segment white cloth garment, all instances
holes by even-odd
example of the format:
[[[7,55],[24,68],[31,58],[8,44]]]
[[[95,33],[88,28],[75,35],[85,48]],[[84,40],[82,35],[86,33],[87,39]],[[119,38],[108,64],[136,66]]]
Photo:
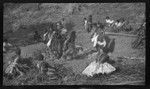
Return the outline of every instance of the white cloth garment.
[[[63,28],[62,29],[61,34],[65,34],[67,31],[67,29]]]
[[[96,61],[94,61],[92,62],[86,67],[82,73],[82,74],[87,76],[90,77],[91,75],[91,77],[95,74],[99,74],[100,73],[104,74],[104,73],[108,74],[111,73],[117,69],[110,64],[106,62],[102,64],[97,63],[99,62],[96,63]]]
[[[95,62],[97,61],[94,61],[92,62],[86,67],[82,73],[83,75],[87,75],[88,77],[93,76],[95,70],[97,65],[99,65]]]
[[[88,22],[86,19],[84,22],[84,28],[86,31]]]
[[[104,48],[106,46],[106,42],[103,38],[103,42],[97,41],[98,44],[103,46]]]
[[[7,43],[3,42],[3,52],[7,51],[6,50],[5,48],[6,44]]]
[[[106,24],[107,22],[108,26],[111,26],[114,22],[114,20],[106,19]]]
[[[115,23],[116,27],[120,27],[124,24],[120,22],[119,23],[117,22]]]
[[[106,23],[112,24],[113,22],[114,24],[114,20],[106,19]]]
[[[51,43],[53,36],[55,33],[54,31],[50,37],[49,36],[49,41],[48,41],[47,46],[48,48],[51,44]]]
[[[47,44],[47,47],[49,47],[51,43],[51,40],[53,39],[50,38]]]
[[[95,32],[94,35],[92,39],[91,40],[93,43],[94,41],[93,47],[97,46],[96,45],[96,44],[103,45],[104,48],[106,45],[106,40],[102,39],[104,40],[102,42],[98,41],[98,38],[99,34],[98,36]]]
[[[46,35],[49,33],[47,31],[43,36],[44,41],[46,39]]]
[[[3,42],[3,52],[6,52],[6,48],[4,47],[8,47],[13,46],[9,43]]]
[[[101,73],[104,74],[104,73],[108,74],[116,70],[117,69],[110,64],[106,62],[105,63],[97,65],[98,66],[100,67],[93,73],[97,74]]]
[[[98,36],[95,32],[94,35],[92,39],[91,40],[93,43],[94,41],[93,47],[95,47],[97,43],[97,40]]]

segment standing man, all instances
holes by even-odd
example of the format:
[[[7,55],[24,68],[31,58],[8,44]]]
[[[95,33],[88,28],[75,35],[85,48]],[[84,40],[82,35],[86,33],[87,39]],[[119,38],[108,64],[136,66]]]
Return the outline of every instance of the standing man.
[[[61,21],[60,21],[63,28],[67,28],[65,26],[66,23],[65,18],[62,18]]]
[[[84,28],[87,32],[88,30],[88,21],[85,17],[84,19]]]
[[[89,15],[88,19],[89,29],[88,27],[88,32],[91,32],[92,26],[92,15]]]
[[[61,31],[62,36],[63,35],[67,33],[67,30],[65,24],[66,26],[66,23],[65,18],[61,18],[63,19],[60,21],[61,25],[60,23],[61,27],[60,29]]]

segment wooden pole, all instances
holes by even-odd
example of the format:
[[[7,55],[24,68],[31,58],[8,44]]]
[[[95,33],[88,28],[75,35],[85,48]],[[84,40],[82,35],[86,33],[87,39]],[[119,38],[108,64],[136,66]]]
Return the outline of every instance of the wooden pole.
[[[105,34],[115,36],[120,36],[133,37],[137,37],[137,35],[126,34],[122,33],[115,33],[109,32],[105,32]]]

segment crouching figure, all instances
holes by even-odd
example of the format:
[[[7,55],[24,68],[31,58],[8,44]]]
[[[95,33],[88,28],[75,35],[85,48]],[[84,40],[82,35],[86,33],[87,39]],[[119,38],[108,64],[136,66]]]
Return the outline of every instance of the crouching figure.
[[[103,35],[101,36],[97,34],[96,33],[92,40],[94,43],[93,47],[96,47],[96,49],[98,52],[97,51],[97,56],[96,60],[95,60],[88,65],[82,73],[83,75],[87,75],[88,77],[91,76],[91,78],[94,74],[98,74],[100,73],[104,74],[104,73],[108,74],[116,70],[116,68],[112,66],[112,65],[108,63],[109,59],[109,57],[113,51],[115,46],[114,47],[115,43],[114,39],[110,39],[109,37],[105,35],[103,37]]]
[[[95,59],[97,60],[95,60],[88,65],[82,73],[84,75],[88,75],[86,76],[91,77],[96,74],[101,74],[99,73],[103,74],[107,74],[111,73],[116,70],[116,68],[112,66],[112,65],[108,63],[109,57],[107,54],[103,53],[99,55],[99,54],[98,52],[98,57]]]

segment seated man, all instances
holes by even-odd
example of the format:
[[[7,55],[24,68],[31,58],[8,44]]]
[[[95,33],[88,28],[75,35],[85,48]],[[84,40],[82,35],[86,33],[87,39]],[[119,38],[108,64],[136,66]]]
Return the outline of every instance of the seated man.
[[[110,17],[107,16],[106,19],[106,24],[107,22],[108,26],[112,26],[114,22],[114,20],[111,20]]]
[[[63,49],[64,55],[65,56],[67,56],[69,54],[73,56],[75,50],[75,46],[76,32],[74,31],[73,30],[66,41],[65,41]]]
[[[115,25],[117,27],[119,27],[124,26],[122,25],[126,22],[122,21],[116,20]]]
[[[3,46],[3,51],[4,53],[8,51],[10,46],[11,48],[13,45],[7,42],[9,41],[6,39],[4,39]]]

